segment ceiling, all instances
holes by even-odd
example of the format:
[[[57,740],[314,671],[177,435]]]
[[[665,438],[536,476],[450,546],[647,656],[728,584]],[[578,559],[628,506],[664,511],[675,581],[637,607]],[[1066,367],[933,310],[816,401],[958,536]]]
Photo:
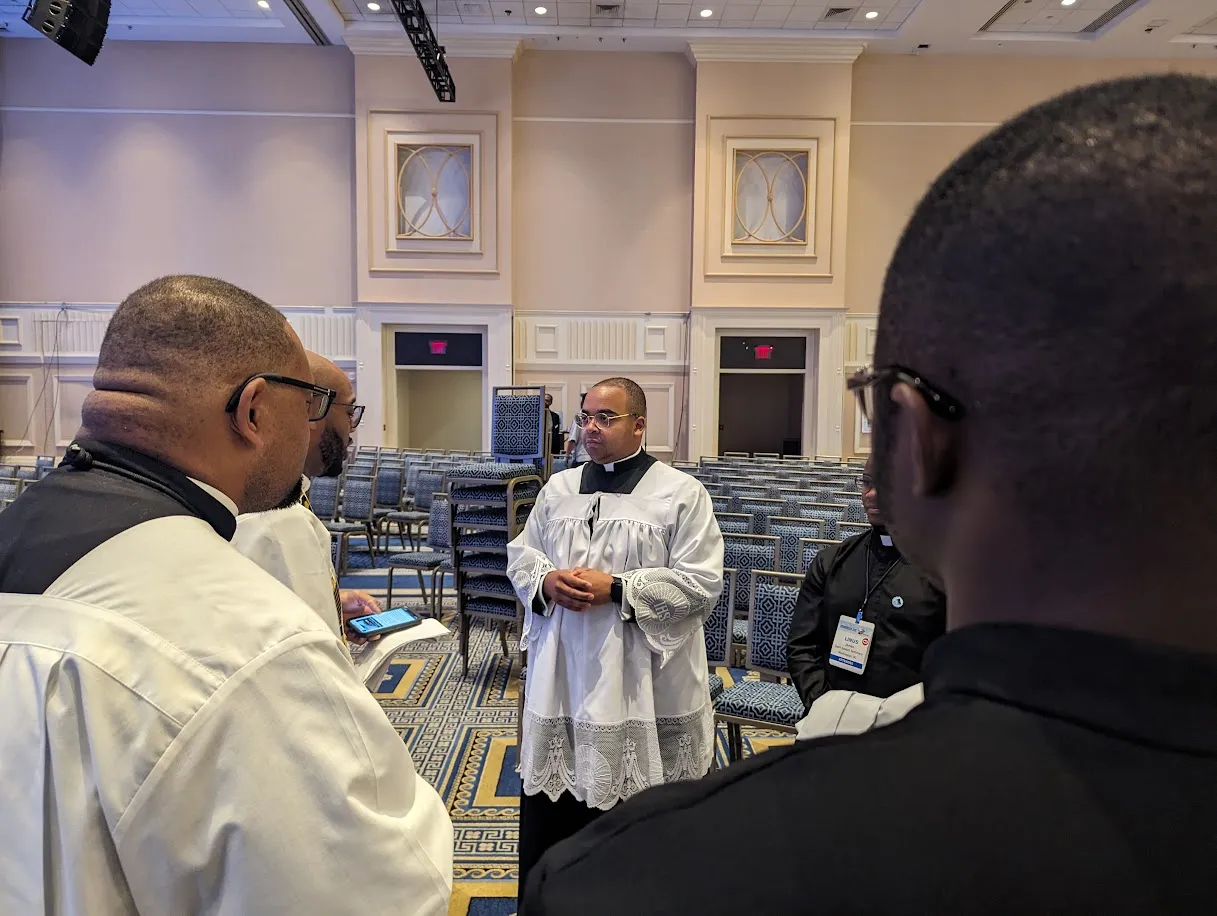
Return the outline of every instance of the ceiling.
[[[1217,55],[1217,0],[868,0],[576,0],[422,0],[440,43],[514,38],[533,48],[604,48],[605,29],[626,40],[610,44],[621,50],[684,49],[688,41],[809,37],[865,44],[865,54],[1000,54],[1099,57],[1188,58]],[[388,0],[380,0],[380,10],[369,9],[369,0],[265,0],[270,9],[260,7],[257,0],[113,0],[108,39],[309,43],[312,39],[290,7],[301,6],[331,43],[370,47],[405,39]],[[26,0],[0,0],[0,35],[38,37],[20,18]]]

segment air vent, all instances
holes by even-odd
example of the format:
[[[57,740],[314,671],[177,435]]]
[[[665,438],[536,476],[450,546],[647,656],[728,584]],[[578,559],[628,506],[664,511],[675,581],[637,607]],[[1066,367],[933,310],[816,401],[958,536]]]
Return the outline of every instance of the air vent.
[[[621,18],[621,4],[595,4],[595,15],[600,17]]]
[[[469,15],[489,15],[489,11],[484,3],[466,2],[460,5],[461,13]]]
[[[1122,0],[1083,29],[1083,33],[1094,33],[1098,32],[1136,5],[1140,4],[1141,0]]]
[[[823,21],[834,21],[850,19],[858,7],[829,7],[826,11],[823,17]]]

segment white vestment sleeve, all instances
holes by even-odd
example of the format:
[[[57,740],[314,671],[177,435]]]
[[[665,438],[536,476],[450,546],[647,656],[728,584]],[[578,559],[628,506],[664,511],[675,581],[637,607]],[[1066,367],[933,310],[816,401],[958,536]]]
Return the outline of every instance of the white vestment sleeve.
[[[704,619],[714,608],[723,587],[724,545],[720,530],[714,519],[712,502],[704,488],[699,485],[692,489],[692,496],[688,504],[678,504],[667,567],[637,569],[620,574],[623,584],[622,615],[633,617],[651,649],[665,661],[699,630]]]
[[[339,916],[373,913],[446,914],[452,881],[453,828],[438,794],[416,774],[401,738],[351,668],[338,641],[317,632],[297,635],[248,663],[221,686],[187,724],[144,781],[113,830],[120,865],[139,913],[206,913],[224,916],[258,913],[311,913]]]
[[[557,568],[545,553],[542,535],[545,520],[548,515],[547,491],[543,488],[523,530],[508,546],[508,575],[519,599],[526,609],[525,622],[521,638],[526,639],[530,632],[530,618],[533,613],[547,614],[553,609],[547,603],[541,589],[545,577]]]

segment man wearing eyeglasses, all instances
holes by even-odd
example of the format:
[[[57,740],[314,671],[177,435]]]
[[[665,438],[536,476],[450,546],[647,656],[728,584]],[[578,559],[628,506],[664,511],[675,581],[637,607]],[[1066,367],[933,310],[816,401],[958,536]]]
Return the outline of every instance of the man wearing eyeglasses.
[[[942,592],[903,557],[883,522],[872,476],[873,458],[868,458],[861,480],[861,499],[872,529],[819,551],[807,572],[794,608],[788,639],[788,669],[807,710],[819,696],[830,690],[846,690],[884,699],[919,682],[924,651],[946,630],[946,599]]]
[[[657,461],[643,449],[647,410],[644,392],[630,379],[614,378],[591,388],[576,419],[591,462],[553,476],[543,490],[523,532],[509,546],[509,574],[526,611],[523,640],[530,656],[522,726],[519,854],[521,894],[530,872],[545,851],[614,806],[652,785],[704,776],[713,756],[713,733],[702,622],[722,590],[723,544],[708,494],[699,481]]]
[[[61,467],[28,489],[0,515],[0,901],[0,913],[128,916],[197,913],[313,913],[338,916],[377,912],[447,913],[451,885],[452,829],[441,799],[417,774],[399,736],[356,675],[340,641],[302,600],[230,546],[238,513],[270,510],[296,488],[309,446],[310,423],[325,416],[335,392],[314,383],[304,349],[281,313],[263,300],[216,278],[177,276],[154,281],[135,291],[114,311],[100,347],[93,388],[82,405],[82,426]]]
[[[307,492],[310,476],[339,477],[354,431],[362,417],[363,406],[355,404],[355,390],[347,374],[331,360],[310,351],[308,356],[314,384],[332,393],[324,415],[312,422],[309,448],[300,484],[278,506],[270,511],[240,515],[232,544],[309,604],[340,639],[355,641],[363,639],[345,630],[346,619],[380,612],[381,608],[375,598],[363,590],[338,590],[338,579],[332,563],[331,534],[308,505]]]

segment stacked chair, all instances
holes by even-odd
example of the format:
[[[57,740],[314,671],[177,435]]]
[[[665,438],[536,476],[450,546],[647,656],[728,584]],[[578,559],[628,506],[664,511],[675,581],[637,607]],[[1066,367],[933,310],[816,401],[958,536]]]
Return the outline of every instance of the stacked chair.
[[[549,466],[550,452],[550,432],[544,421],[545,387],[503,386],[492,389],[491,416],[491,451],[496,462],[527,462],[532,463],[540,476]]]
[[[463,677],[468,675],[469,637],[472,620],[488,621],[498,628],[504,656],[511,658],[506,633],[509,623],[522,624],[524,611],[507,576],[507,545],[524,527],[542,485],[539,470],[530,462],[526,464],[492,463],[472,463],[457,466],[448,472],[448,497],[452,507],[451,544],[454,585],[457,595]]]

